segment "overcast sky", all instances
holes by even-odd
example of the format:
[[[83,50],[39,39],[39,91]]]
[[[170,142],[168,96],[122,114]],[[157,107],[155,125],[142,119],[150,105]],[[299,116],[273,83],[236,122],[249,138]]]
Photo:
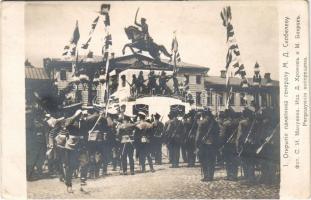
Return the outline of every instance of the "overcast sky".
[[[252,76],[254,64],[257,61],[261,67],[261,73],[270,72],[273,79],[278,79],[278,15],[276,7],[272,3],[248,2],[244,1],[236,2],[211,1],[187,2],[183,1],[175,2],[115,2],[111,3],[110,17],[111,23],[110,30],[113,42],[112,49],[117,56],[121,56],[123,45],[129,42],[123,28],[133,24],[136,11],[139,6],[138,18],[145,17],[149,26],[149,33],[156,43],[163,44],[169,51],[171,44],[174,29],[177,31],[177,37],[181,59],[185,62],[206,66],[210,68],[209,75],[219,75],[221,70],[225,68],[225,59],[227,51],[226,40],[226,30],[221,21],[220,12],[224,6],[231,6],[232,12],[232,22],[241,54],[241,58],[246,68],[247,76]],[[57,2],[45,3],[27,3],[25,14],[25,40],[26,56],[35,67],[42,67],[42,59],[46,57],[54,58],[61,57],[64,47],[72,36],[76,20],[79,22],[80,38],[79,44],[86,42],[92,21],[97,17],[101,2],[81,2],[61,3]],[[99,54],[101,39],[103,32],[103,23],[99,22],[94,34],[91,47],[95,54]],[[126,53],[130,54],[129,48]]]

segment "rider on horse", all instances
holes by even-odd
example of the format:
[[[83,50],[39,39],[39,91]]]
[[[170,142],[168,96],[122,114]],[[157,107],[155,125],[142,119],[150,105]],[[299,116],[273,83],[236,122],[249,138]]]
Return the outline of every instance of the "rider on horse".
[[[144,37],[142,38],[146,41],[149,41],[151,38],[149,34],[148,28],[148,24],[146,22],[146,18],[141,18],[140,22],[141,21],[140,25],[137,21],[137,15],[138,11],[135,16],[135,22],[134,20],[135,25],[139,27],[141,29],[141,33],[142,32]]]

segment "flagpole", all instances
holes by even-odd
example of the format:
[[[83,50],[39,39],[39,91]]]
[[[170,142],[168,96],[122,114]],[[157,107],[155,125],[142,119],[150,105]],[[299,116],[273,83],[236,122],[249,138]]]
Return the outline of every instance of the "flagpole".
[[[109,97],[109,75],[108,71],[109,67],[109,49],[107,52],[108,54],[106,62],[105,72],[106,74],[106,98],[107,96],[106,104],[105,115],[106,117],[108,113]]]

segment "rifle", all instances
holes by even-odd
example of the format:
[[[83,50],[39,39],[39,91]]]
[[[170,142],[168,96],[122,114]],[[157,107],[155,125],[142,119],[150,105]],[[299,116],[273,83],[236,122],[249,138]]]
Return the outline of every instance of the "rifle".
[[[207,138],[207,137],[211,131],[214,126],[215,122],[216,122],[215,119],[212,119],[212,123],[211,121],[210,126],[206,134],[202,137],[202,141],[204,142]]]
[[[249,130],[246,138],[245,139],[243,144],[246,144],[249,140],[249,138],[251,134],[253,131],[254,126],[256,121],[256,119],[254,119]],[[239,158],[242,153],[244,149],[244,146],[242,145],[241,149],[238,153]]]
[[[257,149],[256,154],[259,154],[267,143],[269,143],[272,138],[276,132],[279,126],[279,122],[276,127],[274,129],[271,135],[266,138],[264,143]]]
[[[219,149],[220,150],[222,150],[227,143],[232,139],[235,134],[236,136],[237,130],[238,132],[238,128],[237,127],[231,135],[226,141]]]
[[[173,131],[172,134],[169,135],[168,138],[169,141],[167,142],[169,143],[174,139],[178,129],[177,126],[178,128],[181,124],[181,123],[178,119],[178,124]]]
[[[191,134],[197,122],[197,118],[198,117],[194,116],[192,124],[190,129],[185,139],[185,144],[187,140],[189,137],[190,139],[190,134]]]
[[[155,133],[157,133],[159,130],[159,124],[154,132]],[[163,116],[162,115],[159,121],[160,122],[162,123]],[[162,137],[163,131],[162,129],[161,137]],[[156,137],[158,136],[153,135]],[[163,126],[163,128],[164,128],[164,127]]]

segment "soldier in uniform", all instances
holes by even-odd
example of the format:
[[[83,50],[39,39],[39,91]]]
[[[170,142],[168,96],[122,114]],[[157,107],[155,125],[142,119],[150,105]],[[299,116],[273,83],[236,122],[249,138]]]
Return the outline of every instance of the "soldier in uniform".
[[[170,112],[168,115],[169,120],[165,122],[163,130],[163,137],[164,143],[165,143],[167,148],[168,154],[169,163],[172,163],[172,147],[170,143],[169,142],[169,138],[170,140],[167,130],[167,128],[170,123],[170,122],[173,118]]]
[[[279,163],[279,134],[280,130],[279,123],[276,117],[270,109],[265,109],[263,112],[263,120],[261,125],[261,129],[257,130],[260,132],[260,141],[261,145],[259,147],[256,152],[257,155],[260,159],[261,168],[261,172],[260,182],[267,184],[273,184],[278,179],[276,174]]]
[[[238,121],[233,118],[233,111],[227,109],[223,114],[224,119],[222,125],[221,127],[220,125],[220,139],[222,144],[221,148],[223,155],[226,167],[227,176],[226,179],[232,181],[237,181],[238,165],[239,163],[236,148],[235,146],[236,136],[237,138]]]
[[[42,167],[45,160],[45,155],[47,146],[46,143],[46,137],[45,135],[46,129],[44,125],[44,121],[42,121],[42,117],[40,120],[40,116],[34,116],[34,118],[30,125],[31,127],[29,132],[27,131],[27,150],[27,173],[28,177],[26,178],[31,178],[31,176],[35,170],[35,168],[37,173],[38,171],[38,175],[42,175]]]
[[[82,113],[82,114],[79,120],[80,138],[79,143],[79,147],[78,152],[79,150],[79,157],[80,169],[80,173],[81,189],[82,187],[82,186],[86,185],[87,176],[88,170],[89,161],[88,148],[88,132],[91,128],[94,116],[88,114],[87,110],[83,110]]]
[[[199,158],[200,161],[203,174],[203,178],[202,181],[204,182],[208,181],[212,181],[214,176],[214,172],[216,160],[216,156],[218,144],[219,136],[219,127],[210,110],[204,110],[202,113],[202,120],[198,122],[198,126],[195,143],[196,143],[196,147],[198,148]]]
[[[120,158],[121,154],[121,142],[119,137],[117,137],[117,130],[121,124],[123,120],[123,117],[121,116],[117,116],[119,117],[115,117],[113,124],[113,130],[112,128],[113,135],[113,139],[112,156],[112,163],[113,169],[111,170],[116,171],[117,169],[118,164],[120,167],[120,173],[122,173],[121,168],[121,162]]]
[[[91,178],[95,178],[99,177],[99,174],[100,168],[103,163],[103,154],[102,156],[103,148],[103,135],[107,128],[106,122],[104,118],[98,113],[96,112],[91,115],[92,121],[90,119],[92,126],[89,131],[88,140],[88,145],[89,153],[90,159],[89,157],[90,163],[89,169],[90,171],[90,176]]]
[[[139,141],[139,159],[142,170],[142,172],[145,172],[145,162],[146,158],[147,158],[150,169],[151,172],[155,172],[152,161],[151,154],[151,147],[150,142],[152,135],[152,130],[151,132],[152,126],[153,125],[145,120],[146,116],[145,113],[141,112],[138,113],[139,120],[137,124],[136,125],[136,130],[135,134],[137,134]]]
[[[65,171],[64,176],[65,174],[65,183],[67,187],[67,192],[72,193],[72,177],[77,164],[78,158],[78,148],[80,138],[79,123],[77,119],[78,119],[82,112],[81,110],[77,110],[74,115],[65,119],[63,130],[67,133],[67,138],[65,144],[63,166],[64,164]]]
[[[148,76],[148,83],[147,85],[148,91],[150,94],[154,94],[156,90],[157,86],[156,80],[156,76],[153,70],[151,70]]]
[[[199,117],[195,112],[194,110],[191,110],[186,117],[186,120],[184,124],[185,134],[185,145],[187,154],[188,162],[188,167],[194,167],[195,165],[196,158],[195,149],[195,141],[196,133],[198,125],[197,120],[198,122]]]
[[[171,111],[170,114],[172,118],[168,123],[167,125],[166,132],[168,136],[168,142],[171,147],[172,165],[171,167],[174,168],[178,168],[179,166],[179,161],[181,145],[183,141],[184,137],[184,130],[182,121],[178,120],[177,117],[177,113]]]
[[[127,175],[127,158],[129,159],[130,171],[131,175],[134,175],[134,161],[133,154],[134,156],[133,135],[133,131],[135,126],[134,124],[130,122],[130,118],[128,116],[124,116],[124,117],[121,124],[118,126],[117,133],[117,137],[119,137],[121,142],[121,159],[122,165],[123,175]]]
[[[163,131],[164,126],[163,124],[160,120],[160,116],[161,117],[157,112],[154,116],[154,121],[152,122],[153,132],[154,137],[153,137],[154,155],[155,159],[155,163],[161,165],[162,163],[162,149]]]
[[[256,120],[254,119],[254,115],[252,111],[250,109],[246,108],[243,111],[243,119],[239,123],[238,128],[238,132],[236,140],[236,146],[238,154],[241,158],[244,175],[247,184],[251,184],[255,182],[255,165],[256,161],[255,154],[255,147],[256,149],[254,138],[255,131],[255,126]]]
[[[62,158],[64,154],[63,152],[65,146],[66,134],[62,135],[64,123],[63,123],[64,118],[63,117],[58,119],[55,118],[49,115],[48,115],[46,120],[48,127],[49,130],[48,135],[48,144],[49,152],[48,159],[49,171],[53,173],[55,169],[56,170],[59,176],[59,181],[64,181],[64,172],[62,164]]]

